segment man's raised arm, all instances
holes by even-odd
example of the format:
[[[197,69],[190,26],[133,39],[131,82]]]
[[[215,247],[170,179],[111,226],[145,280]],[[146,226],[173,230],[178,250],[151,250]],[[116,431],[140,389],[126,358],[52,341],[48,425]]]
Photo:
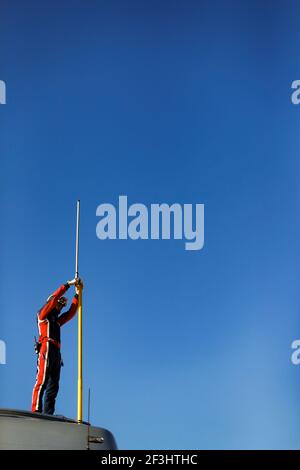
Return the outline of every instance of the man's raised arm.
[[[72,319],[75,315],[78,307],[78,294],[75,294],[75,295],[73,298],[71,306],[68,311],[62,314],[57,320],[57,321],[61,327],[63,325]]]
[[[71,285],[75,285],[77,281],[74,279],[70,281],[68,281],[62,285],[49,297],[47,302],[42,308],[39,313],[38,317],[40,321],[42,321],[46,319],[51,310],[55,307],[57,302],[62,295],[68,290]]]
[[[83,283],[81,279],[77,279],[75,286],[76,293],[74,297],[73,298],[71,306],[69,310],[61,315],[57,320],[60,326],[64,325],[66,323],[72,319],[75,315],[78,307],[78,300],[80,292],[81,291],[83,287]]]

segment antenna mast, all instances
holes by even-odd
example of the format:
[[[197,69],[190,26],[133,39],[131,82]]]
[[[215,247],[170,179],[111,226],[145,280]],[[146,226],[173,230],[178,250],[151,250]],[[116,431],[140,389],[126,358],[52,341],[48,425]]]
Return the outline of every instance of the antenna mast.
[[[80,200],[77,200],[77,204],[76,223],[76,245],[75,264],[75,278],[78,278],[79,276],[79,235],[80,215]]]
[[[77,420],[79,423],[82,422],[82,360],[82,287],[79,291],[78,314],[78,374],[77,397]],[[80,214],[80,200],[78,200],[77,203],[76,229],[76,245],[75,268],[75,278],[79,278],[79,236]]]

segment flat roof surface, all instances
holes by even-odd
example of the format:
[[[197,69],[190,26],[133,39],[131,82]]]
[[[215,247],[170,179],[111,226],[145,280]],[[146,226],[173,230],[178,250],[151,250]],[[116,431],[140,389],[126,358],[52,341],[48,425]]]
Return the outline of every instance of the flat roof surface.
[[[42,420],[49,420],[54,421],[74,423],[78,423],[76,420],[65,417],[61,415],[49,415],[41,413],[34,413],[30,411],[22,410],[0,408],[0,416],[24,418],[32,418]],[[79,423],[88,425],[89,423],[85,422]]]

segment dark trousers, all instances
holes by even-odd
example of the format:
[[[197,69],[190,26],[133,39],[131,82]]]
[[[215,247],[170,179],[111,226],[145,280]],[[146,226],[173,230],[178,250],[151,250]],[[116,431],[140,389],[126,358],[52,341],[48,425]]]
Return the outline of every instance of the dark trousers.
[[[61,355],[59,350],[53,346],[53,350],[55,348],[55,353],[49,355],[49,362],[47,367],[46,376],[45,391],[44,402],[43,413],[53,415],[55,410],[55,403],[56,399],[59,389],[59,385],[61,365]]]
[[[39,354],[38,363],[37,380],[33,392],[32,411],[42,412],[46,414],[54,414],[55,408],[55,403],[59,388],[60,373],[61,367],[61,357],[60,350],[50,343],[46,353],[41,351]],[[43,395],[44,397],[44,407],[43,404]]]

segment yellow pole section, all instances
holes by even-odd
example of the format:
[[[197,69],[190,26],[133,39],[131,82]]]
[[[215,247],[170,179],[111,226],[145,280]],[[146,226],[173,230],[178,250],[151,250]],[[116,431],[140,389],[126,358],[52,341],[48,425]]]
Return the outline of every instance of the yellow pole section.
[[[82,290],[81,286],[79,292],[78,315],[78,376],[77,399],[77,420],[78,422],[82,422],[82,368]]]

